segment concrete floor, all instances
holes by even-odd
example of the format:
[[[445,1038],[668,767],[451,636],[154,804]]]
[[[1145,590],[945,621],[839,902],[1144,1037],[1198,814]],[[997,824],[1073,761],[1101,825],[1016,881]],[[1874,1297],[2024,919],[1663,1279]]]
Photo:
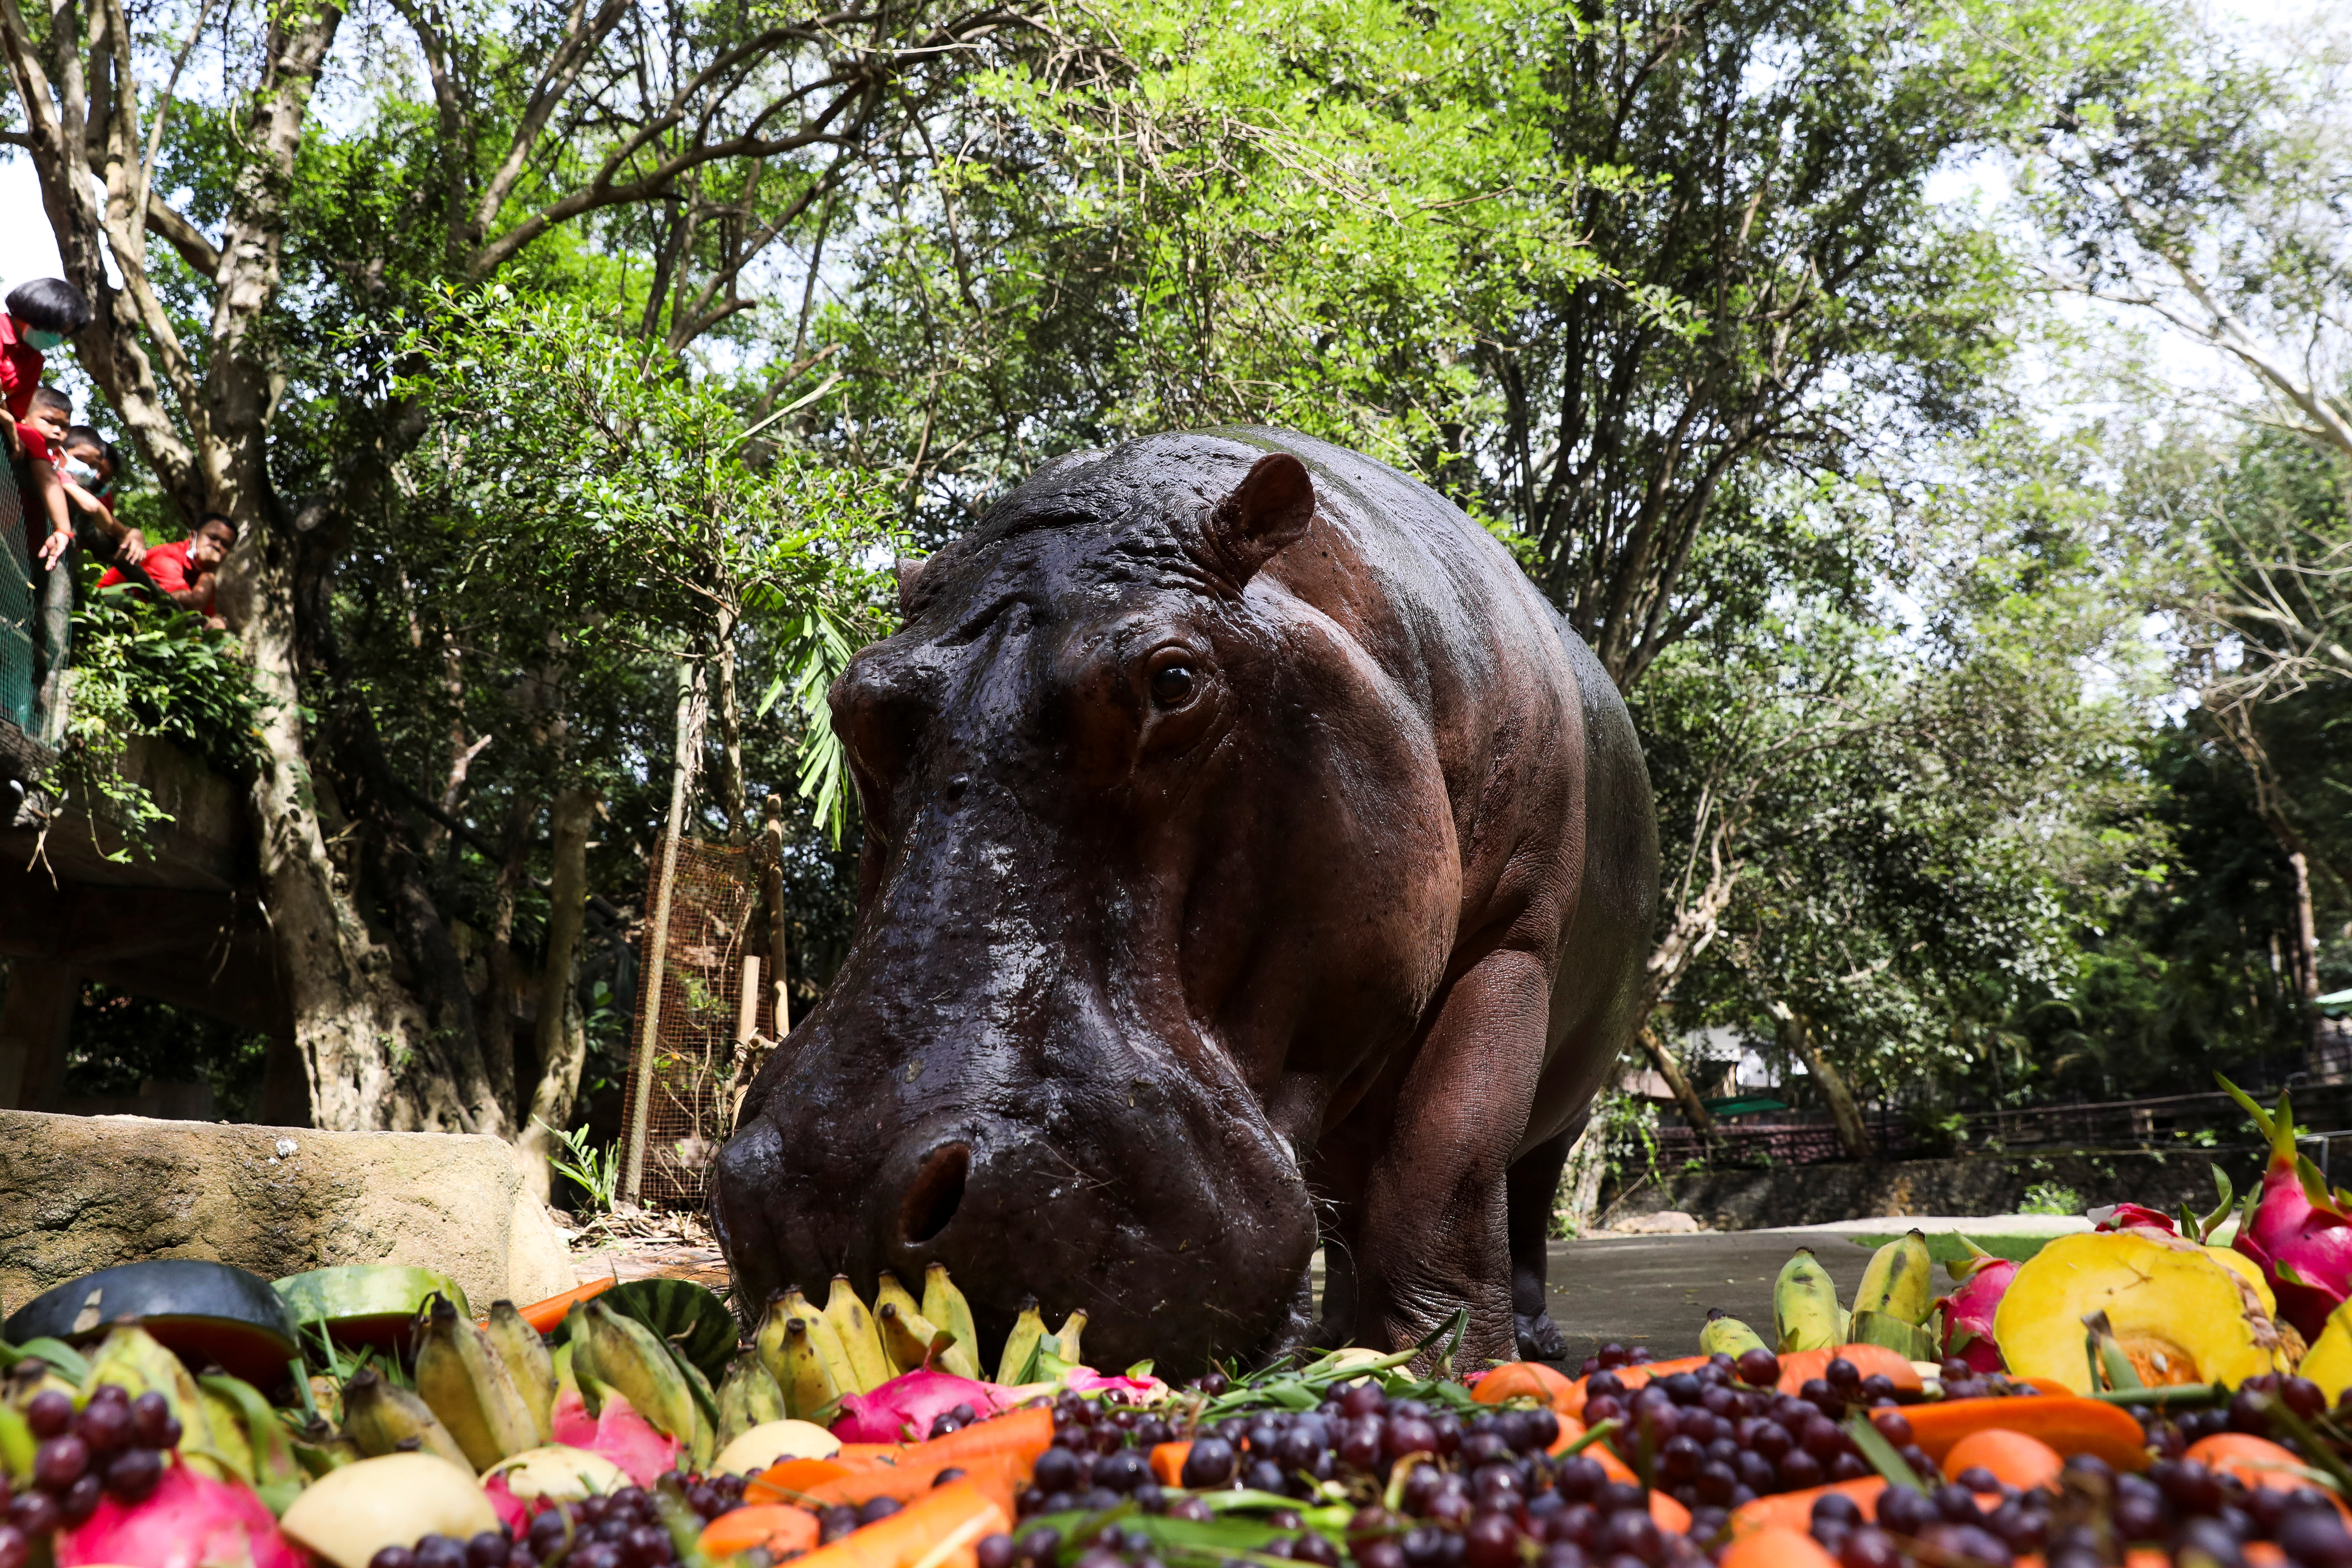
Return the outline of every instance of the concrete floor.
[[[1850,1297],[1872,1253],[1836,1232],[1776,1230],[1557,1241],[1549,1247],[1550,1312],[1570,1342],[1570,1370],[1607,1342],[1648,1348],[1660,1359],[1696,1353],[1697,1336],[1710,1308],[1718,1307],[1747,1322],[1769,1342],[1772,1336],[1771,1291],[1779,1271],[1795,1248],[1810,1245],[1837,1283],[1842,1298]]]

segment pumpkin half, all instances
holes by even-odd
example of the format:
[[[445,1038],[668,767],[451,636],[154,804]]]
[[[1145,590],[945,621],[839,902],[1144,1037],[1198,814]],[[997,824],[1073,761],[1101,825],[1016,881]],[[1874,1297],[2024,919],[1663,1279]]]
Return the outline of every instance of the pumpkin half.
[[[2216,1382],[2234,1386],[2252,1375],[2292,1369],[2292,1359],[2278,1328],[2243,1277],[2192,1243],[2141,1231],[2076,1234],[2054,1239],[2020,1268],[1995,1313],[1995,1337],[2012,1377],[2051,1380],[2081,1395],[2095,1393],[2085,1347],[2085,1315],[2103,1311],[2142,1383],[2152,1387]]]

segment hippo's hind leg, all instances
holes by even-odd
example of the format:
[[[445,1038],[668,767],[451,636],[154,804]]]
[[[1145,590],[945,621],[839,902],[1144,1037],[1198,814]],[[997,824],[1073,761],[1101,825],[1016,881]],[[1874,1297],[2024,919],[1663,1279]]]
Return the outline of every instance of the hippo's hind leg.
[[[1566,1338],[1549,1316],[1547,1305],[1547,1273],[1549,1232],[1559,1180],[1570,1152],[1583,1125],[1580,1122],[1524,1153],[1509,1169],[1507,1184],[1507,1224],[1512,1275],[1512,1304],[1518,1355],[1525,1360],[1561,1361],[1570,1353]]]

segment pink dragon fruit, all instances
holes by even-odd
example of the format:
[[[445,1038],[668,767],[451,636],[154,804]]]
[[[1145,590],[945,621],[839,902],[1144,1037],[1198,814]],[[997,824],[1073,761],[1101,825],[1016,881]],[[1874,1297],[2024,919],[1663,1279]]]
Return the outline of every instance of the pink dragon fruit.
[[[2137,1203],[2126,1202],[2086,1211],[2086,1217],[2093,1220],[2095,1231],[2115,1232],[2128,1230],[2154,1230],[2168,1234],[2178,1234],[2178,1226],[2172,1216]]]
[[[2282,1092],[2275,1114],[2267,1113],[2227,1079],[2219,1079],[2223,1088],[2246,1110],[2272,1149],[2257,1202],[2241,1222],[2233,1247],[2261,1268],[2275,1293],[2281,1313],[2308,1340],[2316,1339],[2334,1308],[2352,1291],[2352,1194],[2332,1194],[2313,1162],[2297,1154],[2289,1099]]]
[[[306,1568],[308,1558],[282,1537],[268,1509],[252,1490],[236,1482],[212,1479],[176,1461],[168,1465],[153,1492],[137,1504],[126,1504],[110,1495],[102,1496],[95,1512],[79,1527],[59,1531],[56,1538],[56,1568],[91,1568],[100,1564],[142,1568]]]
[[[1964,1262],[1946,1266],[1958,1282],[1958,1288],[1939,1303],[1946,1317],[1945,1357],[1963,1360],[1975,1373],[1990,1373],[2007,1370],[1993,1334],[1994,1317],[2001,1298],[2020,1268],[2017,1262],[1987,1254],[1970,1245],[1975,1256]]]
[[[918,1369],[900,1375],[863,1394],[848,1394],[841,1399],[842,1413],[832,1425],[833,1434],[845,1442],[894,1443],[928,1438],[934,1420],[960,1405],[969,1405],[976,1416],[984,1417],[1001,1412],[1008,1405],[999,1385],[965,1379],[931,1369]]]
[[[1168,1394],[1168,1384],[1154,1376],[1105,1375],[1088,1367],[1078,1366],[1065,1373],[1062,1380],[1063,1385],[1073,1393],[1085,1394],[1106,1392],[1118,1393],[1134,1401],[1143,1401],[1160,1397]]]
[[[618,1393],[606,1389],[599,1415],[591,1418],[577,1390],[567,1385],[559,1394],[551,1415],[553,1442],[594,1452],[614,1462],[640,1487],[651,1487],[661,1475],[674,1468],[682,1445],[657,1430]]]

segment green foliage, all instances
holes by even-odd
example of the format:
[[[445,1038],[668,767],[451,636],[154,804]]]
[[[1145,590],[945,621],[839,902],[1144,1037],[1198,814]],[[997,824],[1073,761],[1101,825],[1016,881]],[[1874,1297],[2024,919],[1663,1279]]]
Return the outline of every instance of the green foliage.
[[[2083,1212],[2083,1199],[2074,1189],[2054,1183],[2039,1183],[2029,1186],[2020,1201],[2019,1212],[2025,1214],[2073,1216]]]
[[[73,678],[68,720],[67,786],[124,833],[127,847],[110,852],[110,858],[127,858],[152,827],[171,820],[146,788],[121,772],[126,748],[137,735],[154,735],[174,742],[233,780],[249,779],[265,760],[257,731],[265,707],[235,637],[206,628],[199,616],[184,610],[131,598],[127,593],[94,592],[81,595],[72,618]]]
[[[550,1153],[550,1167],[578,1185],[592,1206],[592,1213],[608,1213],[614,1205],[621,1173],[620,1147],[615,1143],[600,1150],[590,1144],[585,1129],[551,1130],[563,1152],[561,1155]]]

